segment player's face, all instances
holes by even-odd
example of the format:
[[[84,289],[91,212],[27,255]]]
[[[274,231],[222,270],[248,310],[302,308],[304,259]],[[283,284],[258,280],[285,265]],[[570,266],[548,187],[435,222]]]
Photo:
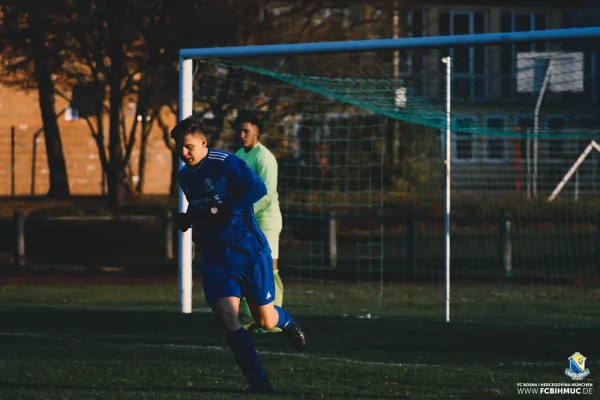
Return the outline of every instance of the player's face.
[[[201,134],[188,134],[183,137],[181,143],[178,143],[178,149],[181,160],[188,166],[195,166],[203,160],[207,153],[207,140],[205,136]]]
[[[240,128],[240,137],[242,141],[243,147],[248,149],[254,147],[258,142],[258,136],[259,132],[258,127],[250,123],[243,123]]]

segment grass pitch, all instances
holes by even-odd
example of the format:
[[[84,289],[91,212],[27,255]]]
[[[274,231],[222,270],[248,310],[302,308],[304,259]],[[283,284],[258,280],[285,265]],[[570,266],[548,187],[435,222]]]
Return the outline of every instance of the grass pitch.
[[[254,334],[255,342],[280,399],[456,399],[517,398],[517,382],[572,382],[564,373],[570,355],[578,350],[587,357],[586,367],[592,372],[584,381],[593,383],[596,396],[600,371],[600,330],[596,328],[556,327],[553,322],[563,320],[567,326],[574,309],[596,298],[581,298],[578,304],[546,288],[543,298],[518,297],[516,305],[531,310],[520,319],[492,320],[485,324],[432,322],[427,313],[437,301],[431,290],[387,290],[383,309],[405,309],[394,318],[369,319],[340,316],[344,304],[350,304],[350,290],[338,285],[330,295],[319,298],[325,311],[318,313],[316,307],[302,307],[301,297],[313,292],[288,284],[288,305],[306,331],[310,345],[304,354],[294,353],[279,334]],[[213,317],[203,309],[202,294],[196,289],[194,303],[199,309],[191,315],[177,314],[177,289],[175,283],[116,284],[114,285],[80,284],[26,285],[0,285],[0,399],[229,399],[262,398],[241,393],[245,383],[221,337]],[[598,299],[575,319],[577,323],[597,321]],[[528,324],[524,316],[543,313],[550,324]],[[481,313],[492,304],[479,304]],[[459,299],[469,297],[466,291]]]

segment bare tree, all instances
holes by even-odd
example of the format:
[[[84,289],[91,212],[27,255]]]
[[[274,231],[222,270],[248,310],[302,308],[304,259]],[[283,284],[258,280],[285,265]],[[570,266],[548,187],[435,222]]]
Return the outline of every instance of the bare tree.
[[[173,64],[165,60],[165,42],[160,40],[159,34],[172,31],[182,35],[191,33],[177,28],[174,21],[171,26],[163,26],[162,21],[170,18],[164,1],[158,0],[144,2],[136,0],[94,0],[80,6],[77,21],[72,25],[68,50],[72,55],[74,61],[61,71],[74,83],[88,87],[89,97],[93,99],[93,115],[83,115],[97,144],[100,160],[107,177],[108,189],[108,201],[111,206],[118,207],[124,202],[127,194],[143,190],[147,142],[153,122],[159,110],[156,105],[156,99],[162,97],[153,86],[160,76],[160,72]],[[141,134],[141,152],[138,167],[141,174],[139,183],[134,187],[132,180],[131,158],[138,134]],[[134,111],[131,126],[127,129],[126,118],[129,111]],[[108,131],[108,153],[106,149],[106,131]],[[147,41],[148,32],[153,32],[151,40]],[[108,115],[108,128],[103,120]]]
[[[5,63],[0,79],[3,84],[14,85],[23,89],[31,89],[37,86],[49,171],[49,187],[48,196],[55,198],[67,198],[70,194],[66,165],[58,123],[55,102],[56,89],[53,77],[60,69],[64,59],[58,50],[62,41],[62,36],[66,28],[65,19],[52,1],[39,3],[31,0],[22,1],[6,0],[0,4],[0,17],[2,21],[0,29],[0,39],[2,43],[2,58]]]

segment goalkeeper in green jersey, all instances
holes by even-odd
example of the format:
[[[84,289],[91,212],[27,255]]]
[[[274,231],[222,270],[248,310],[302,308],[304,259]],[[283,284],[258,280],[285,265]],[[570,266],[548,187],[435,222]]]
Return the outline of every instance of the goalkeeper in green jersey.
[[[259,141],[259,131],[258,121],[252,117],[238,118],[239,136],[243,145],[235,154],[247,163],[250,168],[260,177],[267,187],[267,195],[254,204],[254,211],[257,222],[267,239],[272,251],[273,267],[273,272],[276,290],[274,304],[281,307],[283,302],[283,284],[279,275],[278,267],[279,249],[279,238],[282,228],[282,215],[280,210],[277,190],[278,172],[278,164],[274,155],[263,145]],[[248,330],[254,323],[247,303],[244,298],[240,304],[239,319],[241,324]],[[259,327],[256,331],[261,333],[272,332],[281,332],[281,328],[275,328],[268,330]]]

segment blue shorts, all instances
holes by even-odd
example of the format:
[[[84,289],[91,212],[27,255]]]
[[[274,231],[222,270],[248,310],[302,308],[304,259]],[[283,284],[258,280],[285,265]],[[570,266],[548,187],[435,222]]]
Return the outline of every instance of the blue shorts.
[[[239,266],[227,268],[210,267],[202,269],[204,295],[206,300],[209,304],[214,301],[221,298],[231,297],[246,298],[249,304],[257,306],[262,306],[270,303],[274,300],[275,294],[275,287],[273,271],[273,261],[270,254],[260,258],[254,266],[250,267]]]

